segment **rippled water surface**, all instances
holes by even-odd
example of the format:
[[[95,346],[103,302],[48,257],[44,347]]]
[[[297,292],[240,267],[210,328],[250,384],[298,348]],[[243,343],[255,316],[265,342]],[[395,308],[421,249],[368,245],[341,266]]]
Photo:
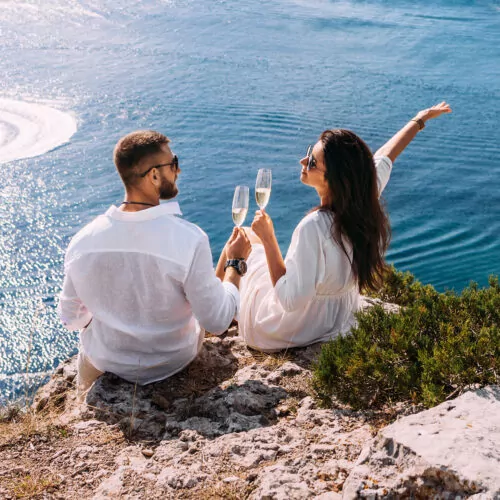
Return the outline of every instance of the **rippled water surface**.
[[[112,149],[119,137],[136,128],[154,128],[168,134],[181,161],[180,202],[186,218],[203,226],[217,255],[231,229],[230,203],[235,183],[253,184],[258,167],[273,168],[273,193],[269,208],[282,248],[286,250],[294,226],[316,201],[314,192],[299,183],[299,158],[325,127],[352,128],[376,149],[420,109],[446,98],[455,112],[429,124],[397,162],[385,195],[393,226],[393,241],[387,259],[441,290],[448,288],[462,289],[471,279],[485,285],[489,273],[500,274],[500,1],[367,1],[351,2],[283,0],[197,1],[23,0],[1,3],[0,16],[0,86],[0,397],[7,398],[33,387],[53,366],[76,350],[77,336],[63,331],[56,317],[53,303],[61,285],[63,253],[70,237],[84,224],[122,198],[122,188],[111,161]]]

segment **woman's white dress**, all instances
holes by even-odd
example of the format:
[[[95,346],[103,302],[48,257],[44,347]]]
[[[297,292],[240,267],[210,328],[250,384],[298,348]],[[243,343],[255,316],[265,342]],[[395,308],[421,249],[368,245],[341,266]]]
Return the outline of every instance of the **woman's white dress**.
[[[356,281],[353,276],[349,259],[331,235],[332,215],[321,211],[316,211],[303,218],[294,231],[289,249],[285,258],[286,272],[273,287],[268,268],[264,248],[261,244],[254,244],[248,260],[248,270],[240,285],[240,297],[239,332],[248,345],[262,351],[275,351],[291,347],[304,346],[315,342],[328,340],[349,331],[355,322],[354,314],[359,308],[360,296]],[[392,168],[391,159],[378,156],[375,160],[380,194],[388,182]],[[346,249],[352,258],[352,248],[346,243]]]

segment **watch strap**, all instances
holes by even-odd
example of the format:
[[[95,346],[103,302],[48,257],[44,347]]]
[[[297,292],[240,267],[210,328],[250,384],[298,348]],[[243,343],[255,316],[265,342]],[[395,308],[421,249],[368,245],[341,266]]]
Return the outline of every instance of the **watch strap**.
[[[228,259],[225,264],[224,269],[225,272],[228,267],[234,267],[239,274],[240,274],[239,267],[239,262],[245,259]]]
[[[425,122],[420,118],[414,118],[410,120],[418,124],[419,128],[419,130],[423,130],[425,127]]]
[[[237,273],[238,273],[241,277],[242,273],[240,269],[240,262],[245,262],[245,259],[229,259],[225,261],[227,262],[224,266],[224,271],[229,267],[233,267],[235,268]]]

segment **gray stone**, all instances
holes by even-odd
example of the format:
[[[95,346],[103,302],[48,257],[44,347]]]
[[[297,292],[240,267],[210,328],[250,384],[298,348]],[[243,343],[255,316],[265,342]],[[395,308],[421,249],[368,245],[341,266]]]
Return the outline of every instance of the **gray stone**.
[[[271,383],[276,383],[284,378],[300,374],[304,372],[305,370],[297,364],[287,361],[281,366],[271,372],[267,377],[267,381]]]
[[[500,499],[500,386],[491,386],[484,389],[468,392],[454,400],[418,414],[404,417],[380,431],[374,440],[365,447],[344,486],[344,498],[387,498],[412,497],[421,498],[434,496],[445,499],[466,498],[478,495],[485,499]]]
[[[104,427],[106,426],[106,423],[98,420],[90,419],[92,420],[86,420],[78,422],[72,425],[73,430],[78,433],[87,433],[92,430]]]
[[[399,312],[400,308],[397,304],[388,303],[383,301],[379,299],[366,296],[361,296],[360,301],[360,309],[365,310],[376,305],[383,306],[384,310],[391,313],[395,313]]]
[[[49,405],[62,406],[66,399],[68,393],[71,392],[74,386],[73,381],[76,376],[77,366],[77,359],[76,356],[66,361],[59,366],[56,375],[51,378],[49,382],[40,388],[35,395],[32,406],[36,411],[40,412]]]
[[[277,465],[263,468],[260,478],[260,485],[253,493],[250,498],[252,499],[279,500],[299,500],[312,497],[313,493],[309,488],[307,484],[302,478],[293,468]]]
[[[95,498],[199,498],[208,490],[222,492],[247,491],[251,498],[285,499],[304,498],[338,499],[342,491],[345,498],[466,498],[484,500],[499,497],[499,388],[491,388],[466,394],[456,400],[418,415],[407,416],[416,409],[403,404],[392,407],[394,413],[406,416],[380,432],[373,442],[369,413],[353,411],[339,404],[333,409],[319,408],[307,391],[307,382],[312,376],[310,366],[321,348],[320,344],[292,350],[271,359],[248,349],[238,336],[226,338],[208,337],[197,359],[185,369],[167,380],[140,387],[108,374],[101,376],[87,396],[88,408],[69,424],[81,444],[56,456],[51,449],[52,461],[72,466],[71,473],[92,485]],[[59,370],[42,392],[46,405],[53,397],[65,396],[67,404],[75,400],[70,380],[76,365],[74,360]],[[102,447],[89,447],[84,435],[104,434],[107,427],[120,426],[129,444],[117,454],[102,454]],[[36,448],[46,446],[38,439]],[[8,455],[14,457],[17,452],[11,449]]]

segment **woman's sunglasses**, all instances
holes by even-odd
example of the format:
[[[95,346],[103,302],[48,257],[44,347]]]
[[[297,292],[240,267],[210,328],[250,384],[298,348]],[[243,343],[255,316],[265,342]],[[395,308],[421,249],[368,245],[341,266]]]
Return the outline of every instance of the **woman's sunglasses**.
[[[307,149],[306,158],[307,156],[307,169],[309,172],[312,168],[313,169],[317,168],[316,160],[312,154],[313,146],[314,145],[309,145]]]
[[[177,155],[174,155],[173,158],[172,162],[163,164],[156,165],[152,166],[145,171],[144,173],[140,174],[140,177],[145,177],[152,169],[156,168],[160,168],[166,166],[174,166],[174,170],[177,171],[179,170],[179,161]]]

